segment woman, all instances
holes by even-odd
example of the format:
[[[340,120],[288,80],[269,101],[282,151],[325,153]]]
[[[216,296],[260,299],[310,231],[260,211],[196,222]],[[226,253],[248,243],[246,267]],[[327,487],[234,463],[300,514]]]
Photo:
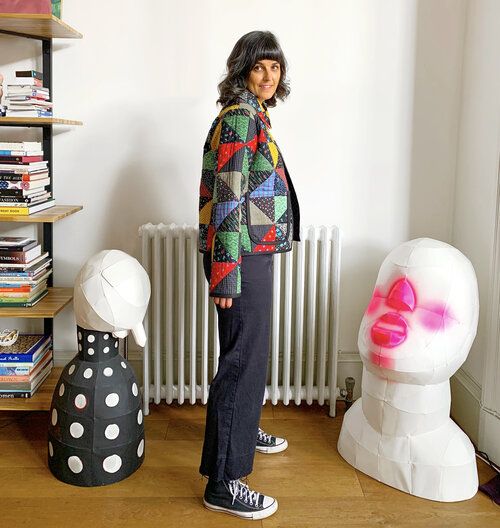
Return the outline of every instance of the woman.
[[[204,253],[203,259],[205,275],[209,284],[209,293],[217,307],[220,347],[218,371],[210,386],[205,433],[200,473],[209,478],[204,495],[204,503],[207,508],[251,519],[261,519],[273,514],[278,508],[277,500],[252,490],[240,480],[252,471],[255,451],[274,454],[287,448],[286,440],[266,433],[258,428],[264,395],[268,362],[272,295],[273,253],[292,251],[292,240],[299,241],[299,205],[279,148],[271,135],[271,125],[267,107],[275,107],[277,98],[284,100],[290,92],[286,78],[286,60],[275,36],[271,32],[253,31],[239,38],[227,61],[227,74],[218,87],[220,95],[218,101],[223,107],[213,122],[205,142],[199,204],[199,250]]]

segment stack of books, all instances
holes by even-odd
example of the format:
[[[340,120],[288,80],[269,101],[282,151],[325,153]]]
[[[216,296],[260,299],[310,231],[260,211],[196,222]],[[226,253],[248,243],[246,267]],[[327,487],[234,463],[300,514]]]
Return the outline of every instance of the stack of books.
[[[49,89],[43,86],[43,74],[37,71],[31,70],[26,71],[16,71],[16,82],[7,85],[6,106],[7,106],[6,117],[52,117],[53,104],[50,100],[50,94]]]
[[[17,340],[12,346],[0,347],[0,398],[31,398],[50,373],[53,367],[52,335],[39,334],[20,334]]]
[[[42,142],[0,142],[0,215],[28,215],[55,206],[55,201],[47,188],[50,184],[50,177],[48,167],[48,161],[43,160]]]
[[[52,272],[51,263],[48,252],[42,252],[41,246],[36,240],[25,237],[0,237],[0,307],[32,307],[48,294],[47,280]]]

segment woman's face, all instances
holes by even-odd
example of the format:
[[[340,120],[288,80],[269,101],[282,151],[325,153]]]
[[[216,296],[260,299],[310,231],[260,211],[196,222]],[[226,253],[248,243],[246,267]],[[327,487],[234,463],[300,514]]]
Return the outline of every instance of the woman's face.
[[[255,95],[256,95],[260,102],[270,99],[274,94],[278,86],[280,79],[281,71],[279,62],[267,59],[264,59],[257,62],[251,70],[247,80],[247,88]]]

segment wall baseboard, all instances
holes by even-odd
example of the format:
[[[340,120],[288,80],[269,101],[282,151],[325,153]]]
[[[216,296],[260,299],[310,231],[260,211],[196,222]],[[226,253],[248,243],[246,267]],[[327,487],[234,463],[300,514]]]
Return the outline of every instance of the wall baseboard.
[[[500,462],[500,443],[498,439],[500,438],[500,416],[495,412],[490,410],[482,406],[480,414],[480,429],[479,433],[480,443],[480,449],[488,454],[489,458],[498,465]]]
[[[481,406],[481,387],[466,371],[460,368],[450,381],[452,395],[451,406],[451,416],[463,430],[477,446],[479,437],[479,422]]]

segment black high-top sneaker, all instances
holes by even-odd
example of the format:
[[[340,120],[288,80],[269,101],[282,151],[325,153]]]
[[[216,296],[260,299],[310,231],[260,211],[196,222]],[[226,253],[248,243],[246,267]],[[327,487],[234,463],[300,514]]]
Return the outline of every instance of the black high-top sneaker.
[[[205,491],[203,500],[205,507],[211,510],[231,514],[245,519],[256,520],[267,518],[277,511],[278,507],[278,501],[273,498],[252,490],[244,483],[240,480],[221,481],[217,482],[209,478]]]
[[[283,438],[273,436],[264,432],[261,428],[259,428],[257,438],[256,451],[267,454],[273,453],[277,453],[285,450],[288,446],[287,440]]]

